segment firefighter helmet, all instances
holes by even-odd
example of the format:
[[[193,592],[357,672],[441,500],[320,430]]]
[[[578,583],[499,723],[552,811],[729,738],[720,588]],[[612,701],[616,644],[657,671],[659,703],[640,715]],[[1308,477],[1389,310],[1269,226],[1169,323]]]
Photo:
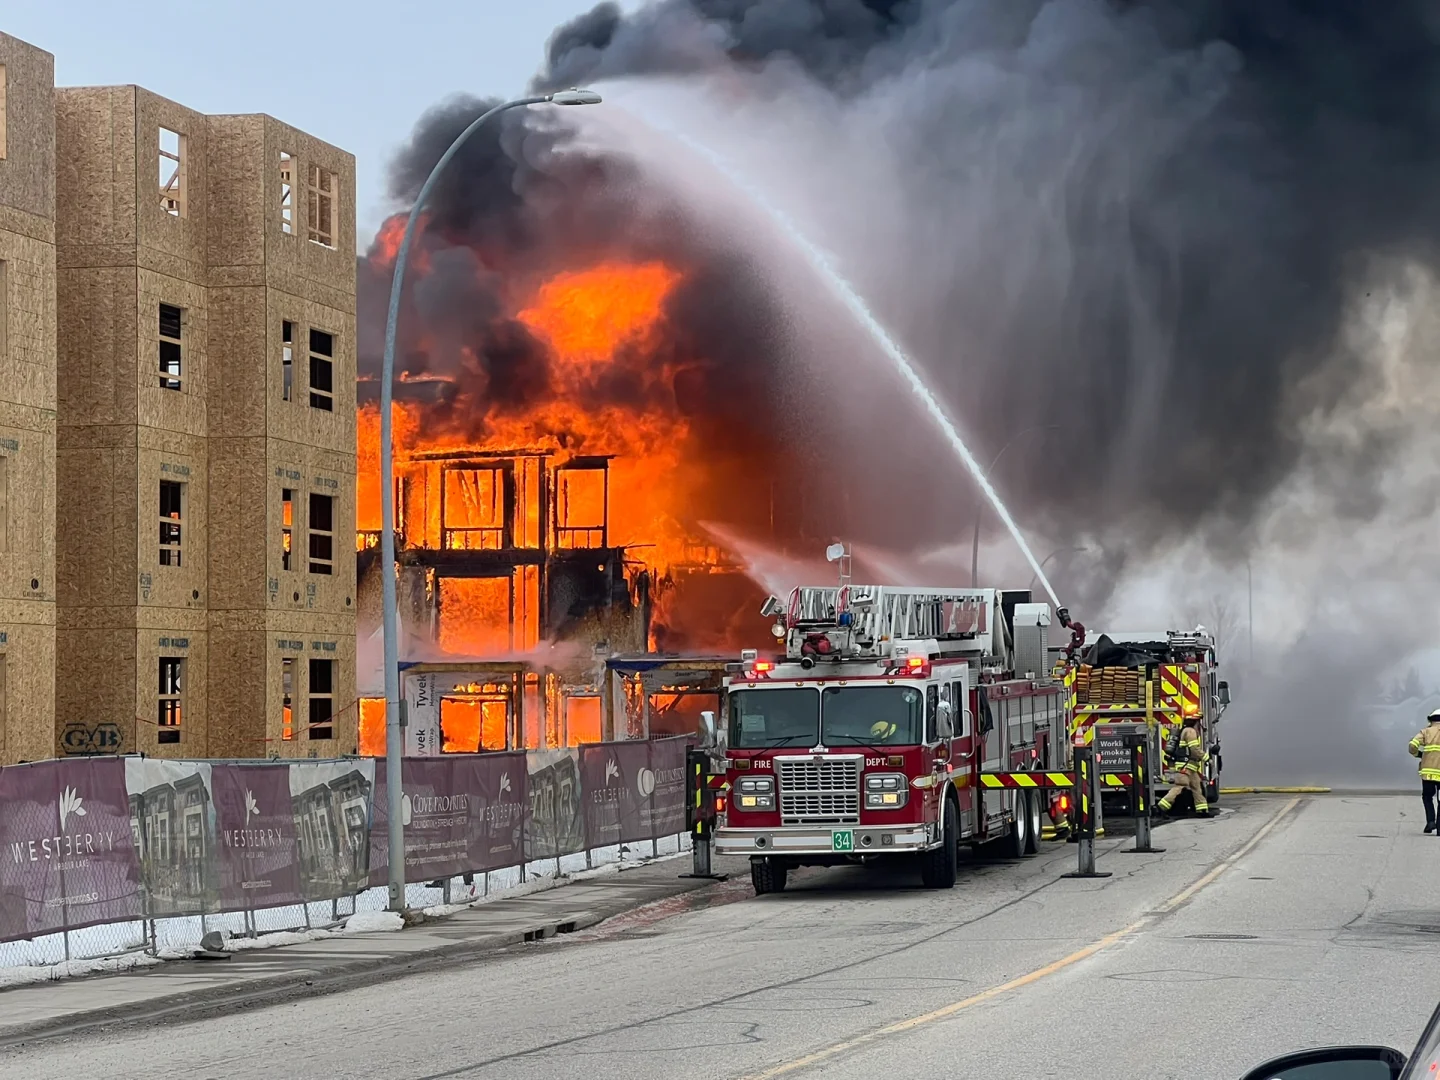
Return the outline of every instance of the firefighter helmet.
[[[871,737],[878,741],[887,739],[893,735],[896,731],[897,727],[894,723],[881,720],[874,723],[870,730]]]

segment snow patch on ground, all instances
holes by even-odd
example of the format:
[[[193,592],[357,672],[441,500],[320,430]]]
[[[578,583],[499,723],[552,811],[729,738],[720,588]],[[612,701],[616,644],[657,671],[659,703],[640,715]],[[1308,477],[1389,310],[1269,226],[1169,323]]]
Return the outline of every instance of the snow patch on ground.
[[[343,932],[349,934],[358,933],[399,931],[404,925],[404,919],[399,913],[391,911],[382,911],[378,912],[360,912],[347,918]]]
[[[90,960],[79,960],[51,965],[0,968],[0,989],[55,981],[76,976],[119,973],[162,964],[167,958],[154,957],[141,952]]]

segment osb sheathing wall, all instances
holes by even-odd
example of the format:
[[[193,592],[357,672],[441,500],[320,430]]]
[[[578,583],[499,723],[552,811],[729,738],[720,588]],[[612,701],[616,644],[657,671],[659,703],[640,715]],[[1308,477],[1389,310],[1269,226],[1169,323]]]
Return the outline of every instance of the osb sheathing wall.
[[[346,616],[270,612],[263,628],[223,627],[213,623],[209,641],[216,657],[225,657],[226,670],[234,676],[220,681],[212,676],[210,756],[322,757],[355,753],[358,748],[358,710],[356,706],[354,621]],[[309,659],[335,660],[333,739],[310,739],[308,731]],[[292,679],[292,739],[283,739],[283,682],[285,657],[294,660]]]
[[[62,471],[74,485],[75,538],[66,551],[68,609],[62,616],[68,639],[98,669],[135,672],[132,692],[89,693],[60,686],[62,697],[121,730],[124,750],[191,756],[325,755],[354,750],[357,724],[343,712],[354,695],[354,170],[352,157],[261,116],[205,117],[134,87],[61,91],[61,205],[77,212],[65,226],[61,307],[69,321],[60,395],[65,402]],[[308,664],[296,665],[297,738],[281,747],[281,663],[272,653],[297,641],[337,661],[335,739],[305,739]],[[337,174],[337,245],[332,251],[306,240],[306,155]],[[161,125],[186,136],[187,214],[178,219],[162,210],[155,177]],[[337,496],[333,575],[310,575],[305,564],[308,493],[312,488]],[[156,691],[159,658],[187,658],[181,743],[158,745]],[[334,413],[310,409],[304,332],[312,325],[336,334]],[[158,484],[164,478],[186,483],[182,566],[158,565]],[[184,360],[179,393],[159,387],[157,306],[162,301],[184,308]],[[280,143],[297,156],[293,236],[280,230]],[[282,401],[280,320],[296,321],[294,402]],[[293,571],[281,570],[280,491],[296,489]]]
[[[0,305],[5,322],[0,343],[0,494],[5,506],[0,518],[0,680],[0,764],[52,756],[56,740],[53,672],[55,655],[55,497],[56,315],[54,58],[48,53],[0,32],[0,64],[5,68],[7,125],[6,150],[0,162],[0,277],[5,289]]]
[[[265,116],[210,117],[209,302],[210,306],[211,627],[211,753],[215,755],[303,757],[355,752],[358,739],[354,686],[355,618],[355,285],[353,157]],[[336,174],[336,247],[324,248],[308,241],[306,179],[310,160]],[[308,659],[336,660],[334,739],[308,737]],[[312,574],[308,568],[309,495],[312,491],[336,498],[332,575]],[[334,334],[334,410],[329,413],[309,406],[308,330],[313,327]],[[292,233],[283,232],[280,150],[293,156]],[[283,657],[294,657],[292,740],[283,739]],[[291,401],[283,397],[283,322],[294,323]],[[292,490],[292,567],[283,568],[283,491]]]

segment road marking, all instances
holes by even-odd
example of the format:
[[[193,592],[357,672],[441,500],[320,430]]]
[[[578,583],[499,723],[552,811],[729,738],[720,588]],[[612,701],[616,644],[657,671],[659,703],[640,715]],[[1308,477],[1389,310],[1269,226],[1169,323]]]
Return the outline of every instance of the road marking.
[[[1001,985],[988,989],[925,1014],[907,1019],[824,1048],[758,1072],[744,1075],[738,1080],[766,1080],[800,1071],[867,1044],[948,1018],[966,1009],[1038,981],[1100,952],[1143,928],[1152,921],[1175,910],[1248,854],[1302,801],[1297,795],[1283,807],[1235,853],[1223,860],[1195,882],[1138,920],[1062,958]]]

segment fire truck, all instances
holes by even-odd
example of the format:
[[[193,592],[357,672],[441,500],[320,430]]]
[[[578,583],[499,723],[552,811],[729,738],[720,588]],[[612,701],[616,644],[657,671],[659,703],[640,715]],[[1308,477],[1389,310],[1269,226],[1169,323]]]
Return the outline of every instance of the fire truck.
[[[1084,743],[1093,744],[1100,768],[1116,772],[1128,770],[1129,762],[1122,738],[1107,731],[1112,725],[1147,720],[1155,734],[1152,760],[1158,760],[1175,731],[1183,724],[1198,722],[1209,756],[1201,775],[1210,804],[1218,802],[1221,766],[1220,719],[1231,701],[1228,683],[1219,679],[1215,640],[1202,625],[1193,630],[1101,633],[1089,647],[1084,647],[1085,627],[1065,621],[1072,627],[1072,643],[1064,649],[1065,680],[1073,689],[1074,730]],[[1127,791],[1106,792],[1106,802],[1122,803],[1129,798]]]
[[[951,888],[956,881],[959,845],[993,845],[1003,856],[1020,857],[1037,853],[1045,816],[1058,824],[1068,817],[1070,790],[1025,781],[1025,777],[1069,766],[1069,686],[1052,672],[1047,636],[1052,610],[1024,590],[901,588],[846,585],[795,588],[786,602],[772,596],[762,610],[784,652],[766,657],[751,649],[726,674],[723,719],[716,725],[723,748],[726,790],[713,841],[716,854],[749,856],[756,894],[782,891],[792,867],[915,859],[927,888]],[[992,789],[981,781],[1022,775],[1016,784]]]

